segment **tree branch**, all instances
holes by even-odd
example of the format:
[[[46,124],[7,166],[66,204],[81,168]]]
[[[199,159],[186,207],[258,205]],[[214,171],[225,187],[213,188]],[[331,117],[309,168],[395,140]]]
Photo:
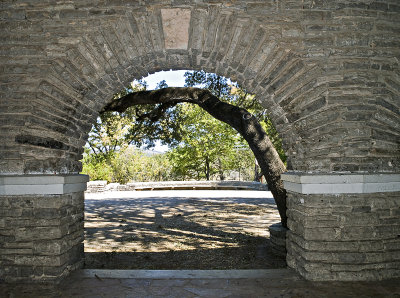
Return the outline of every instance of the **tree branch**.
[[[128,108],[135,105],[152,104],[168,103],[177,102],[175,103],[184,102],[191,102],[196,101],[201,94],[208,90],[198,88],[194,88],[190,87],[180,88],[168,87],[170,88],[166,88],[150,91],[141,91],[128,94],[127,95],[113,101],[104,107],[101,112],[111,111],[124,112]]]
[[[275,199],[282,221],[282,225],[286,227],[286,193],[281,180],[281,175],[286,169],[278,154],[268,136],[254,115],[250,114],[247,110],[221,101],[209,91],[204,89],[190,87],[180,88],[175,88],[171,87],[152,91],[141,91],[129,94],[108,104],[102,111],[115,111],[122,112],[131,106],[145,104],[169,104],[183,102],[195,103],[205,110],[215,118],[226,123],[239,132],[248,143],[255,156],[262,171],[267,181],[269,187]]]
[[[155,122],[159,120],[163,115],[167,109],[172,107],[179,103],[177,102],[172,102],[170,103],[162,103],[159,105],[153,110],[151,112],[142,114],[137,117],[137,121],[142,121],[146,118],[150,119],[153,122]]]

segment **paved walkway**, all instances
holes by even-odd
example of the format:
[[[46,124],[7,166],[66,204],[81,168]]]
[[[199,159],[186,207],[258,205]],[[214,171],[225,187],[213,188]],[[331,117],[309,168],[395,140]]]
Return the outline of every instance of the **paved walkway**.
[[[165,270],[188,269],[266,269],[281,268],[286,265],[268,252],[268,226],[281,221],[271,193],[266,191],[180,190],[178,191],[125,191],[101,193],[90,193],[85,195],[85,246],[86,268],[95,269],[161,269]]]
[[[176,297],[180,298],[193,297],[307,297],[400,297],[400,279],[380,282],[313,282],[305,281],[292,271],[288,269],[246,270],[153,270],[91,270],[87,269],[75,272],[60,285],[56,287],[45,286],[19,285],[12,286],[0,285],[0,297],[45,297],[136,297],[140,298],[151,297]]]

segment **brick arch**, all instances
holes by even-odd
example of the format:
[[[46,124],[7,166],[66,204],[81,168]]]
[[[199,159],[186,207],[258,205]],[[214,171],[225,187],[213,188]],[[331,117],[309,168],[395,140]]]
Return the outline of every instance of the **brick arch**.
[[[7,146],[4,151],[7,155],[0,172],[5,173],[79,173],[79,160],[84,137],[102,105],[129,81],[159,70],[178,69],[202,69],[232,78],[254,93],[268,110],[282,137],[289,157],[289,169],[303,171],[353,171],[396,172],[400,166],[398,158],[393,155],[396,149],[398,106],[395,99],[398,95],[398,63],[392,54],[394,42],[382,41],[380,34],[394,31],[393,26],[383,22],[377,16],[373,26],[365,24],[358,15],[360,7],[349,11],[345,7],[334,15],[329,4],[320,7],[274,4],[239,3],[231,6],[217,5],[148,6],[142,5],[89,6],[85,5],[55,6],[50,14],[43,6],[27,8],[25,12],[26,22],[14,21],[20,25],[8,31],[17,39],[26,38],[33,41],[31,46],[22,45],[17,58],[24,57],[31,67],[10,65],[4,68],[9,74],[9,94],[16,89],[12,96],[22,105],[27,97],[35,100],[23,109],[24,116],[15,112],[15,123],[8,125],[21,128],[4,136],[18,148],[18,154],[12,149],[13,145]],[[162,16],[172,11],[185,21],[171,28]],[[173,35],[174,30],[187,25],[187,37]],[[48,32],[49,38],[35,34],[43,31]],[[375,125],[363,123],[372,117]],[[363,107],[363,99],[367,95],[368,105]],[[20,74],[29,74],[18,82]],[[342,16],[342,24],[335,20]],[[44,138],[40,138],[44,131],[48,132]],[[50,20],[42,21],[49,14]],[[26,37],[26,30],[33,37]],[[10,103],[10,111],[16,103]],[[384,8],[375,7],[374,12]],[[361,145],[362,150],[353,150]]]
[[[52,115],[54,122],[60,122],[64,119],[70,119],[67,113],[75,115],[70,118],[77,120],[72,125],[60,123],[52,128],[48,125],[50,140],[43,140],[55,153],[53,157],[46,156],[44,160],[36,160],[24,169],[24,173],[51,172],[79,172],[80,148],[84,143],[90,124],[94,122],[98,111],[110,100],[111,96],[120,90],[131,81],[161,70],[178,69],[202,69],[238,80],[241,85],[258,95],[260,100],[270,111],[274,122],[279,123],[284,128],[288,119],[287,112],[273,102],[271,96],[265,97],[265,85],[273,88],[283,85],[290,79],[303,75],[306,69],[298,54],[288,47],[284,49],[274,37],[258,22],[242,15],[215,8],[208,10],[185,9],[177,10],[190,15],[186,49],[169,49],[166,41],[162,40],[164,33],[162,24],[143,34],[139,27],[139,20],[147,25],[161,18],[161,10],[146,16],[124,16],[95,28],[77,39],[73,39],[66,49],[66,55],[52,60],[46,74],[38,88],[38,102],[58,104],[66,108],[52,108]],[[227,22],[229,26],[214,27],[213,34],[202,32],[197,27],[202,18],[204,23],[215,18],[222,23]],[[16,136],[19,142],[29,146],[29,135]],[[66,151],[71,158],[60,160],[61,150]],[[48,105],[44,105],[42,111],[48,115]],[[255,31],[254,35],[247,32],[250,27]],[[202,40],[196,39],[192,34],[202,36]],[[133,34],[133,28],[139,31]],[[58,126],[67,126],[65,129]],[[52,157],[54,162],[50,163]]]

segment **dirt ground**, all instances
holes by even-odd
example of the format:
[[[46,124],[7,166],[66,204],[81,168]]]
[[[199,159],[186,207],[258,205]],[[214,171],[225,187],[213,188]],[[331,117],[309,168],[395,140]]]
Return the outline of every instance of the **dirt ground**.
[[[268,226],[279,221],[279,215],[270,192],[260,191],[183,191],[174,191],[108,192],[110,193],[86,194],[85,203],[85,268],[103,269],[265,269],[286,267],[285,261],[275,256],[270,252]]]

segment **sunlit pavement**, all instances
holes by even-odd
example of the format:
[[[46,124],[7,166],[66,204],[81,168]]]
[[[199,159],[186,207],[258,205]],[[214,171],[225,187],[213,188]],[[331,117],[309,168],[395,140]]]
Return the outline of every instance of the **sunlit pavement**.
[[[279,222],[279,216],[271,193],[266,191],[188,190],[173,191],[141,191],[97,193],[86,194],[85,203],[85,248],[87,268],[130,269],[270,269],[284,266],[284,262],[278,262],[266,252],[269,225]]]

